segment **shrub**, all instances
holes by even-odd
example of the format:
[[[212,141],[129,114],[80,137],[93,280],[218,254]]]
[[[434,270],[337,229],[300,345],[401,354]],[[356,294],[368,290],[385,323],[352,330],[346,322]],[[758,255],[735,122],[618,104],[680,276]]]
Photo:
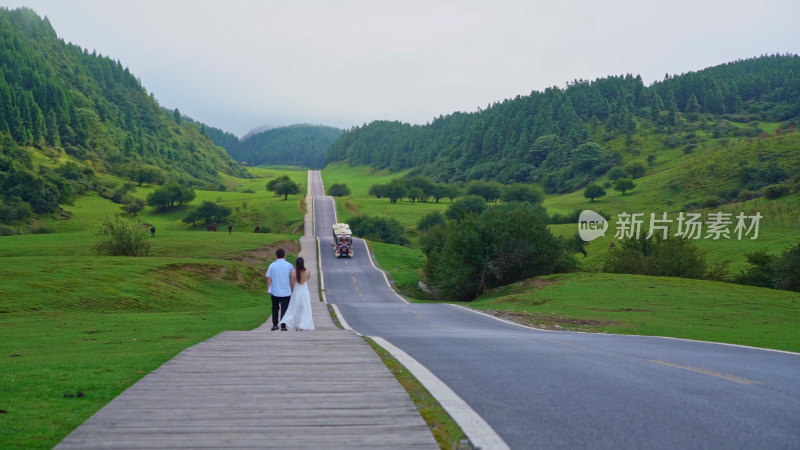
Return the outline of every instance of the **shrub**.
[[[328,190],[328,194],[331,196],[338,197],[348,196],[352,193],[349,188],[346,184],[340,183],[332,184]]]
[[[537,189],[531,186],[523,184],[516,184],[507,186],[503,189],[502,196],[502,202],[518,202],[541,203],[542,199],[542,193]]]
[[[640,161],[636,161],[630,163],[625,166],[625,170],[627,174],[629,174],[631,178],[638,178],[644,175],[646,171],[646,165]]]
[[[620,178],[624,178],[627,174],[625,170],[621,167],[615,167],[611,169],[610,169],[607,175],[610,180],[615,181]]]
[[[681,138],[675,135],[669,135],[665,138],[664,143],[665,147],[669,148],[673,148],[678,147],[681,143]]]
[[[748,263],[747,268],[734,278],[735,283],[764,287],[774,287],[774,281],[776,277],[776,267],[777,257],[768,253],[764,250],[746,254],[745,256]]]
[[[760,192],[747,189],[744,189],[739,192],[737,199],[739,201],[746,201],[757,198],[761,197],[762,194]]]
[[[724,199],[718,196],[711,196],[713,197],[708,197],[702,200],[699,205],[702,208],[714,208],[725,203]]]
[[[768,199],[776,199],[786,195],[790,192],[790,187],[785,184],[774,184],[763,188],[764,196]]]
[[[434,239],[425,238],[422,246],[428,258],[424,270],[427,278],[447,299],[471,300],[489,288],[505,285],[536,276],[561,271],[575,270],[575,262],[569,254],[563,241],[553,236],[547,228],[547,215],[541,206],[528,203],[506,203],[501,205],[487,208],[479,215],[468,214],[461,222],[449,221],[446,225],[436,226],[429,233]]]
[[[473,195],[481,197],[488,203],[494,202],[501,199],[503,190],[502,186],[500,183],[492,181],[474,181],[467,186],[466,193],[468,195]]]
[[[775,288],[796,291],[800,292],[800,242],[797,245],[785,251],[775,265],[776,273]]]
[[[425,232],[429,230],[436,225],[440,225],[444,224],[444,217],[439,211],[435,211],[430,213],[423,215],[417,224],[417,230]]]
[[[93,248],[95,252],[102,255],[115,256],[148,256],[150,249],[150,243],[148,239],[148,233],[138,224],[124,221],[115,215],[114,219],[108,219],[107,217],[98,230],[98,239]]]
[[[607,254],[603,269],[605,272],[638,274],[656,276],[668,276],[690,278],[703,278],[706,274],[706,268],[705,255],[691,240],[672,237],[664,239],[657,235],[650,239],[646,239],[644,233],[639,239],[623,240]]]
[[[0,224],[0,236],[13,236],[18,234],[16,230],[15,229],[11,227],[6,225]]]
[[[397,219],[391,217],[369,216],[359,216],[350,220],[349,224],[354,234],[363,238],[392,244],[405,245],[409,243],[408,239],[404,236],[404,229]]]
[[[474,195],[467,195],[453,202],[445,213],[446,217],[457,222],[464,220],[469,215],[473,214],[478,215],[482,213],[487,207],[486,201],[481,197]]]
[[[136,216],[140,211],[144,209],[146,203],[142,200],[137,198],[132,200],[128,203],[122,207],[124,211],[132,216]]]

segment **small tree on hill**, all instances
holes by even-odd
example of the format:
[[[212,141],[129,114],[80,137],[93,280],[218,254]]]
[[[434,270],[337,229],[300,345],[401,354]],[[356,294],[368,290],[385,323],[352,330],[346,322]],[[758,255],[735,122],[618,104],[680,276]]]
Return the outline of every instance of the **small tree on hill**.
[[[606,195],[606,191],[603,187],[596,184],[593,184],[586,187],[584,191],[584,197],[589,198],[592,203],[595,199]]]
[[[615,167],[611,169],[610,169],[607,175],[610,180],[615,181],[620,178],[624,178],[627,174],[625,170],[621,167]]]
[[[176,206],[181,206],[185,203],[187,203],[194,199],[196,195],[194,191],[190,188],[175,184],[158,189],[147,196],[147,204],[160,209],[171,208]]]
[[[193,211],[183,219],[183,222],[193,224],[198,221],[203,221],[206,223],[221,221],[230,216],[232,212],[231,208],[209,201],[204,201],[198,208]]]
[[[630,163],[625,166],[625,170],[630,177],[635,179],[640,177],[644,175],[646,171],[646,166],[640,161],[635,161]]]
[[[266,185],[266,190],[271,191],[275,191],[279,188],[281,184],[286,183],[292,183],[291,179],[287,175],[283,175],[269,181]]]
[[[396,179],[383,186],[383,196],[389,198],[391,203],[395,203],[399,200],[407,195],[407,188],[404,182],[400,179]]]
[[[295,195],[300,193],[300,189],[299,185],[293,182],[289,181],[280,184],[280,186],[275,190],[276,194],[284,196],[284,200],[288,200],[288,195]]]
[[[351,194],[349,187],[345,184],[341,183],[337,183],[330,186],[328,190],[328,194],[332,196],[338,197],[347,196]]]
[[[634,182],[630,179],[626,178],[618,179],[614,186],[615,190],[622,192],[622,195],[625,195],[626,191],[634,189],[636,186]]]

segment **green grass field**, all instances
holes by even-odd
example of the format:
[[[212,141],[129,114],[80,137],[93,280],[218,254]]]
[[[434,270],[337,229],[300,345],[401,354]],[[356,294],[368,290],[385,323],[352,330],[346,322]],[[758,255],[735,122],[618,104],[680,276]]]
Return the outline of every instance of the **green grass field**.
[[[540,277],[497,289],[472,302],[470,306],[506,317],[523,324],[553,329],[664,336],[729,343],[800,352],[800,293],[709,281],[621,274],[595,273],[572,273]]]
[[[0,237],[0,336],[0,440],[3,448],[52,448],[73,429],[132,384],[186,348],[226,330],[250,330],[264,322],[269,315],[263,275],[277,245],[286,248],[293,260],[302,228],[304,203],[301,196],[292,196],[286,201],[265,190],[267,180],[286,173],[305,187],[306,171],[254,168],[254,179],[227,179],[233,188],[227,192],[197,192],[197,198],[186,207],[170,212],[157,212],[148,207],[137,220],[157,227],[156,237],[150,238],[150,257],[100,257],[91,250],[101,221],[120,212],[119,206],[94,194],[79,198],[74,205],[66,206],[69,216],[44,221],[50,233]],[[204,199],[239,208],[233,215],[234,231],[207,232],[200,226],[190,227],[179,220]],[[143,198],[153,189],[141,186],[133,195]],[[252,233],[256,223],[274,233]],[[106,176],[106,181],[122,183]]]

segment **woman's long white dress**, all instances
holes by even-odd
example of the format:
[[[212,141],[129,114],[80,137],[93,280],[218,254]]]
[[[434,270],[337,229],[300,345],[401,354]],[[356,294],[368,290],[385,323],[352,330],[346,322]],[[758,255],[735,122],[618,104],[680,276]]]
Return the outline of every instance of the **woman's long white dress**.
[[[310,331],[315,329],[314,327],[311,307],[309,290],[306,282],[301,284],[297,283],[291,295],[289,305],[285,314],[281,320],[281,323],[286,325],[290,329]]]

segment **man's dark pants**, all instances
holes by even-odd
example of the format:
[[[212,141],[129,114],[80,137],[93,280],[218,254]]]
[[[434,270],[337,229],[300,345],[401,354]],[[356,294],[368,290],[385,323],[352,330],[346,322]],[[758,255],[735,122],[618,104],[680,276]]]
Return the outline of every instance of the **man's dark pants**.
[[[272,304],[272,318],[273,326],[278,326],[279,322],[279,318],[282,319],[289,305],[290,297],[277,297],[271,294]]]

